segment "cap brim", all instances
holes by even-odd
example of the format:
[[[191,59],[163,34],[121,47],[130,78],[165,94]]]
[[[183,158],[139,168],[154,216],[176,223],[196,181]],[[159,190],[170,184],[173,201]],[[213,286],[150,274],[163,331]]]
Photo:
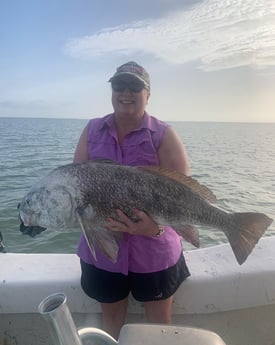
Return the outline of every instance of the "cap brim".
[[[141,78],[136,75],[136,74],[128,72],[122,72],[120,73],[115,75],[108,80],[108,82],[112,82],[112,81],[120,79],[120,77],[127,75],[129,75],[140,81],[145,85],[143,86],[149,87],[149,85],[144,81],[145,80]]]

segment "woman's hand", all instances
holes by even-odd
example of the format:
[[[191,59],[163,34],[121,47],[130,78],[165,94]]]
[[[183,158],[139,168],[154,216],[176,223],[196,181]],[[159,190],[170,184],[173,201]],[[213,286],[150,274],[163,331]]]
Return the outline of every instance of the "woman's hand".
[[[116,212],[119,218],[118,221],[111,218],[107,219],[108,223],[107,228],[112,231],[127,232],[134,235],[140,235],[152,237],[158,235],[160,231],[158,224],[153,221],[151,217],[150,217],[145,213],[139,210],[135,210],[135,214],[138,219],[138,222],[134,222],[120,210],[117,208]]]

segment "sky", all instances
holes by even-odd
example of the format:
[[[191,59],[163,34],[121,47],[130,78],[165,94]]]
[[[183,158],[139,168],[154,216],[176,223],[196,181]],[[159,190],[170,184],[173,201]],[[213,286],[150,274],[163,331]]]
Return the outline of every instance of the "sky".
[[[137,1],[105,0],[0,0],[0,117],[21,117],[88,118],[99,117],[112,112],[110,85],[108,81],[118,66],[128,61],[135,61],[145,67],[151,78],[151,94],[147,108],[148,112],[163,120],[170,121],[275,122],[275,0],[141,0]]]

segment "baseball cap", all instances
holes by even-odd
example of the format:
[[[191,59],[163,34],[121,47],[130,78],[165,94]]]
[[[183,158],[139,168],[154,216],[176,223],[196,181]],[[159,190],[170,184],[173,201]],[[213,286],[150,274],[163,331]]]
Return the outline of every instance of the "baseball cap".
[[[141,66],[135,62],[134,61],[130,61],[122,65],[117,68],[115,73],[109,80],[109,82],[111,82],[123,75],[130,75],[138,79],[144,83],[145,88],[150,89],[150,77],[147,71]]]

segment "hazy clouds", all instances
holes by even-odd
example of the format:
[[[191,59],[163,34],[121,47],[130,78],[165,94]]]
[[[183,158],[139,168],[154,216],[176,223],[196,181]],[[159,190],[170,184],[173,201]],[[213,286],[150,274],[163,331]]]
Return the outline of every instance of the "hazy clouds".
[[[173,64],[183,64],[190,61],[198,61],[199,68],[207,71],[211,71],[249,65],[259,68],[275,65],[275,0],[243,0],[239,1],[233,0],[222,1],[216,0],[207,0],[199,4],[196,4],[187,10],[178,11],[161,18],[136,22],[125,23],[125,25],[102,30],[93,35],[70,39],[67,43],[66,50],[72,57],[86,59],[95,58],[110,53],[115,54],[132,55],[138,52],[151,55]]]

